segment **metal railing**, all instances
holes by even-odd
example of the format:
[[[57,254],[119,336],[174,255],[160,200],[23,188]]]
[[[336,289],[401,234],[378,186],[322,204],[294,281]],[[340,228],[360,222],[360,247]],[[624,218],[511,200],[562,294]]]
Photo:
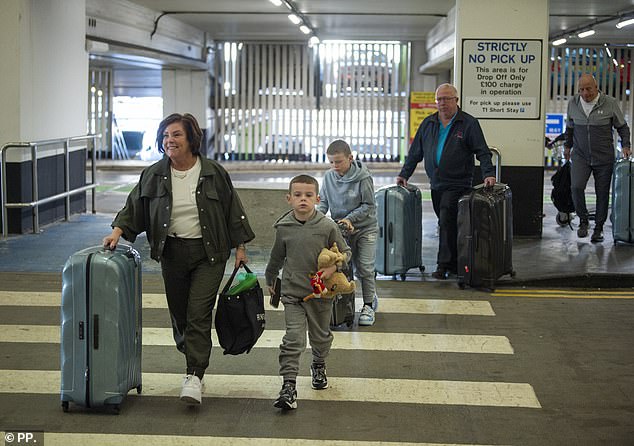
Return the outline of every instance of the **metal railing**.
[[[30,142],[8,143],[0,148],[1,162],[0,174],[1,182],[1,212],[2,238],[6,239],[8,235],[8,226],[7,209],[12,208],[33,208],[33,233],[39,233],[39,206],[65,197],[65,220],[68,221],[70,217],[70,199],[72,195],[97,188],[96,177],[96,139],[102,136],[91,134],[89,135]],[[31,174],[32,188],[32,202],[17,202],[11,203],[7,202],[7,181],[6,177],[7,153],[9,149],[23,149],[30,148],[32,164]],[[38,187],[38,149],[44,146],[58,145],[63,144],[64,152],[64,192],[40,199]],[[91,182],[82,186],[71,189],[70,184],[69,151],[72,143],[82,142],[87,141],[86,149],[90,151],[91,167]],[[95,194],[93,190],[92,197],[92,213],[95,213]]]

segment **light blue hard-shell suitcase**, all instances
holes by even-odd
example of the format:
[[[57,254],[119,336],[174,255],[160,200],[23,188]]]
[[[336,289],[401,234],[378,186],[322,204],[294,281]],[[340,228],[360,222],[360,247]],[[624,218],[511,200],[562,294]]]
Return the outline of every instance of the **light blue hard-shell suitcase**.
[[[616,162],[613,175],[611,220],[612,224],[613,239],[615,244],[620,241],[628,243],[634,243],[634,206],[631,204],[634,197],[634,183],[633,179],[634,171],[634,161],[627,159],[621,159]]]
[[[424,268],[422,261],[422,199],[421,192],[415,185],[401,186],[394,185],[381,188],[375,194],[379,230],[377,238],[375,268],[378,273],[385,275],[400,275],[403,281],[409,269],[417,268],[422,272]]]
[[[61,398],[63,411],[68,411],[70,402],[86,407],[110,407],[117,414],[122,401],[130,389],[136,388],[139,394],[142,386],[141,369],[141,261],[138,252],[129,246],[120,245],[113,251],[98,246],[79,251],[70,256],[63,269],[61,317]]]

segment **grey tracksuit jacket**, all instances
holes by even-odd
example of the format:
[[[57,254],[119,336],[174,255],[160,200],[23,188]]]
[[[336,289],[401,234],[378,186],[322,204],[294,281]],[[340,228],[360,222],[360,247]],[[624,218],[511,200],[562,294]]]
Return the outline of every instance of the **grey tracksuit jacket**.
[[[622,146],[627,148],[631,147],[630,136],[630,130],[619,107],[615,98],[600,93],[597,103],[587,117],[581,104],[582,99],[578,94],[568,103],[565,147],[573,148],[572,155],[573,160],[578,157],[584,159],[590,166],[615,163],[615,155],[612,128],[616,129],[621,139]]]
[[[274,225],[276,231],[275,240],[270,255],[270,259],[265,271],[265,277],[267,285],[272,285],[281,268],[283,268],[281,288],[283,302],[288,299],[299,300],[312,293],[312,288],[310,284],[310,276],[317,272],[317,259],[322,248],[332,246],[333,242],[337,243],[340,251],[346,254],[346,259],[350,260],[351,252],[335,222],[317,210],[313,217],[303,224],[295,218],[292,210],[281,216]]]

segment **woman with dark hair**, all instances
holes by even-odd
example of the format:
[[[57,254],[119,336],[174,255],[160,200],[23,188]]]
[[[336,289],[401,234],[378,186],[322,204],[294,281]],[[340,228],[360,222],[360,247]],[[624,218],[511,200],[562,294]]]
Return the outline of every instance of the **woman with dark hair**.
[[[235,266],[248,261],[244,244],[255,238],[240,200],[225,169],[216,162],[200,155],[202,132],[195,118],[190,114],[171,114],[162,121],[157,132],[157,145],[160,152],[165,154],[163,159],[144,169],[137,184],[127,198],[125,206],[117,215],[112,224],[113,232],[102,240],[104,246],[114,249],[121,237],[133,243],[139,233],[146,232],[152,258],[160,262],[176,346],[186,357],[186,374],[179,399],[190,404],[201,404],[203,388],[202,379],[209,364],[211,349],[212,310],[231,250],[235,248]]]

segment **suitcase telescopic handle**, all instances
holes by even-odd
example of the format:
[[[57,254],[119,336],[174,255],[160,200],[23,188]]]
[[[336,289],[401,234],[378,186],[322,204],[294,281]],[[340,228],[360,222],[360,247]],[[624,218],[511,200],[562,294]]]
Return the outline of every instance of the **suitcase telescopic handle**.
[[[495,155],[495,172],[496,182],[500,182],[501,157],[501,153],[499,149],[493,146],[489,146],[489,150]]]

